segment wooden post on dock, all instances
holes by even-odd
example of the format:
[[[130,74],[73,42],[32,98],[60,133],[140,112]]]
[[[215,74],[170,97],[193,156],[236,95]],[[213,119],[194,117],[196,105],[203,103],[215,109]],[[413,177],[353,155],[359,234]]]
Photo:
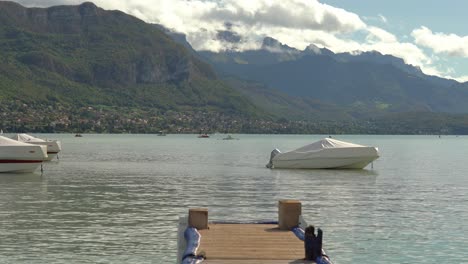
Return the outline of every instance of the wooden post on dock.
[[[278,207],[278,221],[279,229],[282,230],[290,230],[294,227],[298,226],[299,224],[299,216],[302,214],[301,209],[301,202],[297,200],[279,200]]]
[[[208,209],[206,208],[191,208],[190,210],[189,208],[188,226],[193,227],[199,230],[208,229]]]

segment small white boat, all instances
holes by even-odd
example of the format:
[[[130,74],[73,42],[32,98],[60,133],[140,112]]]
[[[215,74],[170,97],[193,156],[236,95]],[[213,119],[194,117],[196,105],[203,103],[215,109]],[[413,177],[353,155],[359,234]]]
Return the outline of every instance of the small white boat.
[[[266,165],[269,168],[308,169],[362,169],[379,157],[379,152],[377,148],[350,143],[330,138],[325,138],[321,140],[292,151],[283,153],[276,149],[271,152],[270,162]]]
[[[38,168],[45,159],[47,159],[47,150],[45,146],[38,145],[34,145],[17,141],[0,135],[0,172],[32,172]]]
[[[30,135],[22,133],[23,134],[16,134],[12,139],[22,142],[37,145],[42,145],[47,147],[47,152],[48,158],[45,160],[50,161],[56,157],[61,150],[61,142],[57,140],[46,140],[34,137]]]

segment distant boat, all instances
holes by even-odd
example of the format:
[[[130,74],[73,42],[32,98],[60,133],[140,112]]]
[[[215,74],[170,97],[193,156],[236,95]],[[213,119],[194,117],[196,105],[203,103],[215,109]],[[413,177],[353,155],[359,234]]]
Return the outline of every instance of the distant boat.
[[[166,133],[163,131],[158,131],[160,132],[156,135],[161,136],[166,136]]]
[[[230,135],[226,136],[228,137],[223,138],[223,140],[238,140],[238,138],[235,138]]]
[[[82,137],[82,135],[78,133],[74,135],[76,136],[74,137]]]
[[[45,146],[40,145],[36,145],[20,142],[0,135],[0,172],[32,172],[38,168],[47,157],[47,150]]]
[[[200,138],[208,138],[211,137],[207,134],[201,134],[197,137]]]
[[[267,165],[268,168],[310,169],[362,169],[380,156],[377,148],[350,143],[330,138],[325,138],[321,140],[292,151],[283,153],[276,149],[271,152],[270,161]]]
[[[47,148],[47,152],[48,158],[45,160],[49,161],[56,157],[61,150],[62,150],[61,146],[61,142],[57,140],[47,140],[41,139],[27,134],[21,133],[23,134],[17,134],[11,138],[13,139],[22,142],[30,144],[39,145],[45,146]]]

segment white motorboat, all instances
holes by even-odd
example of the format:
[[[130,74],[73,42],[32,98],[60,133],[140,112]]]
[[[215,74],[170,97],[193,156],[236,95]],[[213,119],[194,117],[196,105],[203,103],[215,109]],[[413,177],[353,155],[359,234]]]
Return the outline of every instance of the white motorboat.
[[[48,158],[45,160],[50,161],[56,157],[61,150],[61,142],[57,140],[46,140],[34,137],[30,135],[22,133],[23,134],[16,134],[12,139],[22,142],[37,145],[42,145],[47,147],[47,152]]]
[[[17,141],[0,135],[0,172],[32,172],[38,168],[45,159],[47,159],[47,147],[40,145],[34,145]]]
[[[378,148],[374,147],[360,145],[329,138],[325,138],[323,139],[295,150],[283,153],[277,149],[273,150],[271,153],[270,161],[267,165],[268,168],[308,169],[362,169],[379,157],[379,153]]]

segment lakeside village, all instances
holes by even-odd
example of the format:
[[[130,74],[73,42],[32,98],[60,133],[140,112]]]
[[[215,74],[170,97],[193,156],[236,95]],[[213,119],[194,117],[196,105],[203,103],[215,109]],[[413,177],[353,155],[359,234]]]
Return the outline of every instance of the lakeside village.
[[[13,133],[29,132],[34,133],[157,133],[161,131],[168,133],[191,133],[196,134],[201,132],[206,133],[246,133],[287,134],[294,133],[339,134],[340,130],[349,129],[349,124],[340,126],[337,122],[330,123],[303,121],[249,119],[234,115],[230,115],[212,111],[175,111],[171,110],[163,111],[153,108],[140,108],[96,106],[71,107],[60,104],[51,105],[43,104],[27,104],[17,100],[0,104],[0,125],[4,132]]]
[[[449,122],[442,116],[438,118],[437,122],[428,122],[422,118],[410,120],[411,124],[406,121],[390,122],[386,120],[364,121],[325,121],[289,120],[282,118],[247,118],[237,115],[204,110],[164,110],[152,108],[94,106],[71,106],[58,103],[51,105],[43,103],[26,103],[16,100],[14,101],[0,101],[0,128],[7,133],[138,133],[147,134],[164,132],[169,134],[182,133],[188,134],[211,133],[281,134],[435,134],[466,134],[467,128],[456,122],[450,125],[441,124],[445,122]],[[441,123],[437,127],[436,123]]]

